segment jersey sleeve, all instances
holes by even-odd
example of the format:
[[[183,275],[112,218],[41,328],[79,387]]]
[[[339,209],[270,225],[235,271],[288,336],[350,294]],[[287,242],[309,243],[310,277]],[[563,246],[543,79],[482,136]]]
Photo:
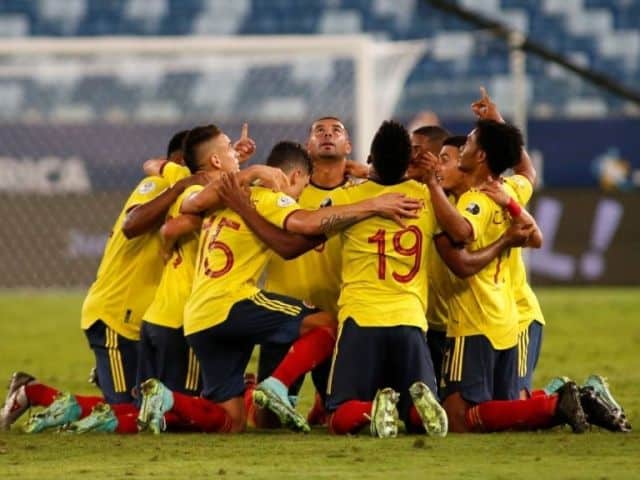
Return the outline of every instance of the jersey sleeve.
[[[456,208],[461,215],[469,222],[473,230],[473,239],[475,240],[485,231],[492,214],[492,210],[487,196],[477,191],[468,191],[461,196],[457,204]]]
[[[525,177],[521,175],[512,175],[504,179],[504,183],[510,186],[514,191],[516,195],[515,199],[521,206],[525,206],[529,201],[533,193],[533,187],[530,181]]]
[[[283,229],[287,218],[291,213],[301,209],[300,205],[291,197],[281,192],[274,192],[270,190],[258,187],[253,187],[251,198],[255,205],[257,212],[271,223]]]
[[[146,203],[152,200],[169,187],[168,181],[161,177],[154,176],[152,177],[147,177],[139,183],[127,201],[125,208],[127,211],[138,205]]]
[[[174,162],[168,161],[163,165],[161,170],[161,174],[163,178],[169,182],[170,186],[172,186],[180,180],[187,177],[191,175],[190,170],[186,166],[180,165]]]

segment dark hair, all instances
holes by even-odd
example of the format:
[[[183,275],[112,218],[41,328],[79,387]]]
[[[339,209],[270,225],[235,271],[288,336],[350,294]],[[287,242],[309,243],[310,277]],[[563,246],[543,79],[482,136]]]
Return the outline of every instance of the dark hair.
[[[185,164],[193,174],[201,168],[199,156],[200,151],[199,146],[208,141],[215,138],[223,132],[216,125],[208,125],[204,126],[198,126],[189,131],[185,138],[183,147]]]
[[[306,149],[298,143],[290,141],[282,141],[274,145],[266,161],[266,165],[276,168],[279,168],[287,174],[295,168],[302,168],[305,173],[311,174],[312,168],[312,164],[311,159]]]
[[[183,147],[184,141],[190,130],[183,130],[174,134],[168,144],[167,149],[167,153],[166,158],[169,159],[174,152],[178,151],[182,151]]]
[[[463,135],[457,135],[453,136],[450,136],[445,139],[442,146],[453,146],[457,148],[461,148],[466,142],[467,138]]]
[[[411,155],[411,143],[409,134],[406,128],[402,125],[394,121],[384,121],[376,133],[373,139],[370,150],[371,160],[378,178],[382,184],[390,185],[397,183],[404,177],[410,161]]]
[[[518,128],[512,125],[505,123],[500,123],[490,120],[478,120],[476,124],[476,141],[480,149],[485,152],[488,166],[491,172],[495,175],[500,175],[507,169],[511,168],[519,162],[521,155],[521,151],[524,144],[522,134]]]
[[[419,135],[427,137],[430,140],[436,142],[443,142],[446,138],[451,136],[451,133],[445,129],[439,126],[434,126],[431,125],[427,126],[423,126],[416,129],[411,132],[415,135]]]

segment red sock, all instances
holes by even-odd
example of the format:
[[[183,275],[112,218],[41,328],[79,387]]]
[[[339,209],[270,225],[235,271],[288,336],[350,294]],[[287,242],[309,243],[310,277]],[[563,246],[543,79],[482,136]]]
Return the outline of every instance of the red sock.
[[[132,403],[121,403],[117,404],[111,404],[112,409],[117,416],[122,415],[133,414],[137,416],[138,412],[138,408]]]
[[[549,395],[547,393],[544,389],[539,389],[541,390],[534,390],[529,393],[529,394],[531,398],[541,396],[545,396]]]
[[[36,383],[30,383],[25,386],[25,392],[30,405],[35,406],[41,406],[48,407],[54,400],[56,396],[60,392],[56,389],[40,383],[34,382]]]
[[[307,416],[307,420],[310,425],[325,425],[327,422],[327,413],[324,407],[324,403],[320,394],[316,391],[314,403],[312,407]]]
[[[81,408],[81,413],[80,418],[84,418],[90,414],[94,406],[100,403],[104,403],[105,399],[101,397],[93,396],[84,396],[74,395],[77,402]]]
[[[231,419],[225,410],[219,405],[206,399],[199,397],[195,397],[173,392],[174,404],[172,411],[180,417],[184,421],[196,426],[205,432],[226,432],[230,431],[232,424]]]
[[[531,430],[552,426],[558,398],[556,394],[552,396],[538,396],[525,400],[503,401],[489,401],[475,406],[466,411],[465,421],[468,428],[473,431],[499,431],[512,429]]]
[[[335,338],[333,329],[328,327],[318,327],[307,333],[294,342],[289,351],[273,373],[272,376],[281,381],[285,385],[289,387],[301,376],[314,368],[328,358],[332,354],[335,343]]]
[[[118,425],[115,432],[122,434],[133,434],[138,433],[137,420],[137,413],[122,413],[120,414],[116,413],[118,421]]]
[[[368,402],[355,400],[344,402],[330,417],[329,422],[329,430],[335,434],[340,434],[355,433],[371,422],[367,417],[371,414],[372,402]]]
[[[415,426],[422,427],[423,427],[422,419],[421,418],[417,410],[414,405],[411,405],[409,412],[409,419],[411,424]]]

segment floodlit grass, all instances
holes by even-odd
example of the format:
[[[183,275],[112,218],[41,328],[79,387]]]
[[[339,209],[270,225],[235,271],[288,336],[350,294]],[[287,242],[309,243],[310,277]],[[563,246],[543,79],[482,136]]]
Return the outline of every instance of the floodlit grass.
[[[157,437],[104,435],[67,436],[50,433],[27,435],[16,429],[0,436],[0,478],[60,478],[81,479],[104,478],[319,478],[479,478],[587,478],[594,479],[640,477],[640,434],[624,435],[595,430],[579,437],[562,428],[547,432],[476,435],[451,435],[444,439],[408,436],[382,441],[363,435],[342,438],[330,436],[321,428],[305,436],[282,431],[274,432],[255,431],[235,436],[194,434],[165,434]],[[640,289],[562,289],[540,289],[539,294],[548,323],[535,383],[541,386],[554,375],[570,375],[579,381],[594,371],[606,375],[617,398],[624,406],[633,425],[638,422],[640,407]],[[96,393],[95,389],[85,381],[94,359],[78,326],[82,295],[66,293],[4,293],[0,294],[0,379],[9,378],[12,371],[19,369],[32,373],[44,382],[79,393]],[[308,409],[313,394],[305,383],[301,408]]]

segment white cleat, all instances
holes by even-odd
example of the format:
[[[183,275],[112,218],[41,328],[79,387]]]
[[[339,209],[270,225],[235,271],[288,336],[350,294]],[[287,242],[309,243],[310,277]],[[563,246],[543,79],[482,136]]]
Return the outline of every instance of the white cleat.
[[[400,395],[391,388],[385,388],[378,391],[375,397],[372,405],[370,430],[372,436],[382,438],[392,438],[397,436],[398,430],[399,416],[397,408],[397,404],[399,400]]]
[[[32,376],[23,372],[15,372],[10,381],[7,396],[4,405],[0,411],[0,430],[9,430],[11,426],[30,406],[25,390],[25,386],[36,379]]]

